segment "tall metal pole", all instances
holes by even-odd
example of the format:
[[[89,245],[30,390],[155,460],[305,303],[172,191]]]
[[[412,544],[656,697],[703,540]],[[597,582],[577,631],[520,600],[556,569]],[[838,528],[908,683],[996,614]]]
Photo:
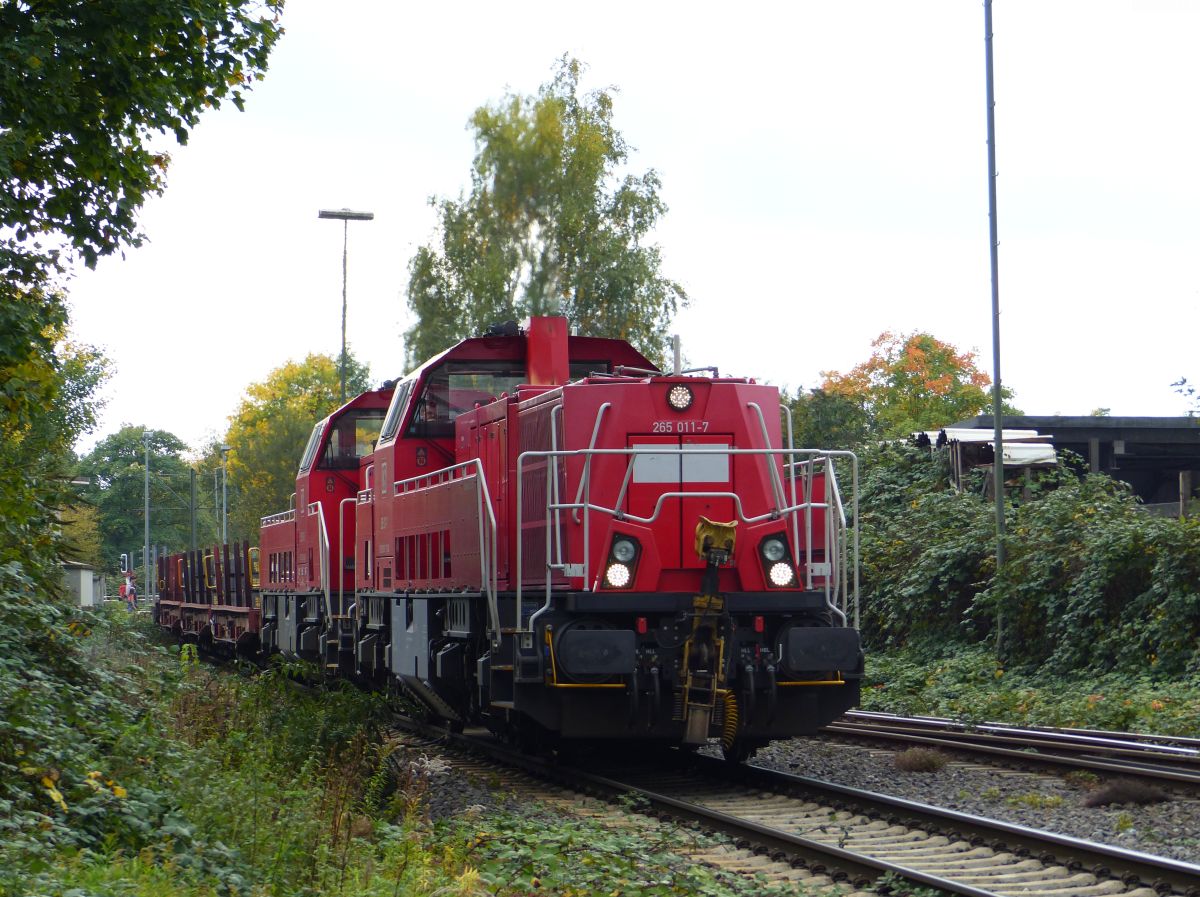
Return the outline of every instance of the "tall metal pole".
[[[143,595],[148,597],[150,593],[149,587],[151,574],[150,569],[150,432],[144,429],[143,433],[144,451],[144,552],[143,556],[144,566]]]
[[[346,400],[346,331],[347,309],[347,280],[348,220],[344,220],[343,267],[343,285],[342,308],[341,336],[340,373],[340,405],[344,405]]]
[[[995,138],[993,67],[993,46],[991,0],[984,0],[985,34],[988,171],[992,325],[993,361],[993,408],[995,456],[993,465],[996,527],[996,561],[998,570],[1005,562],[1003,431],[1000,355],[1000,324],[998,270],[998,241]]]

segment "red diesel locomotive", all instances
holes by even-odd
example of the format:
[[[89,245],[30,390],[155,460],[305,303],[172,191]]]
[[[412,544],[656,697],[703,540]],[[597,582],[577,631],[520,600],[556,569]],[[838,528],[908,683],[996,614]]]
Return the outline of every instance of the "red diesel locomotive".
[[[568,336],[565,318],[533,318],[524,332],[512,325],[460,343],[398,381],[355,398],[315,426],[300,463],[293,508],[262,520],[259,549],[243,544],[159,559],[157,619],[163,627],[206,648],[316,660],[330,673],[379,684],[394,683],[453,727],[482,723],[505,737],[541,745],[566,740],[629,739],[694,746],[718,738],[728,756],[743,759],[769,740],[811,733],[857,704],[863,661],[857,629],[857,563],[831,457],[850,453],[794,449],[777,388],[707,370],[665,374],[621,340]]]

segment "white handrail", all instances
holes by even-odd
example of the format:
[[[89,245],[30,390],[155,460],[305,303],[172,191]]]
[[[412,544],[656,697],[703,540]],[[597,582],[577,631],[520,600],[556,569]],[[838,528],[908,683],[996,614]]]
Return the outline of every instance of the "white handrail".
[[[774,464],[769,465],[772,486],[775,492],[775,499],[778,505],[784,505],[786,502],[779,473]],[[761,407],[755,402],[748,402],[747,406],[755,411],[758,419],[765,448],[771,445],[764,414]]]
[[[580,522],[580,511],[585,531],[584,558],[585,577],[590,574],[587,563],[590,546],[587,534],[591,511],[642,524],[649,524],[657,520],[667,500],[690,498],[719,498],[731,500],[740,521],[750,524],[791,515],[794,531],[798,525],[796,515],[803,510],[809,522],[806,535],[808,587],[812,587],[811,515],[813,511],[824,512],[827,522],[825,529],[826,555],[829,571],[824,577],[827,606],[845,621],[846,617],[836,606],[838,564],[831,540],[843,545],[847,527],[836,480],[825,479],[827,501],[813,501],[811,483],[816,462],[824,464],[830,456],[851,457],[854,466],[855,518],[857,522],[857,458],[852,452],[809,449],[749,449],[726,446],[690,446],[648,445],[616,449],[583,449],[522,452],[517,458],[516,471],[517,492],[516,565],[516,627],[521,628],[524,594],[523,570],[524,472],[527,461],[578,456],[586,458],[576,501],[565,503],[554,501],[551,493],[547,492],[546,525],[549,529],[554,514],[569,509],[575,521]],[[685,455],[700,455],[793,457],[798,454],[819,456],[803,461],[793,461],[786,466],[795,476],[796,468],[805,468],[809,483],[801,500],[796,499],[794,484],[790,503],[784,493],[778,471],[771,462],[771,491],[778,504],[764,513],[751,516],[746,514],[740,494],[726,491],[672,491],[660,493],[650,516],[632,515],[624,506],[637,455]],[[590,498],[591,461],[596,456],[623,456],[630,459],[613,508],[592,504]],[[858,616],[858,533],[854,526],[854,598],[856,625]],[[551,564],[547,564],[544,605],[531,616],[530,625],[549,605],[551,597]],[[589,582],[585,579],[583,590],[589,590]],[[548,544],[547,562],[551,561]]]
[[[339,504],[339,532],[338,553],[339,599],[338,609],[341,614],[345,614],[344,589],[345,570],[344,557],[344,538],[345,506],[348,502],[357,505],[357,497],[343,498]],[[357,547],[357,518],[356,516],[354,540],[355,558]]]
[[[814,456],[806,460],[794,462],[787,467],[794,477],[797,467],[810,467],[819,461],[824,463],[832,478],[840,516],[841,529],[839,543],[844,557],[847,548],[845,538],[847,529],[851,536],[850,553],[853,561],[848,572],[843,563],[842,578],[850,571],[852,578],[852,586],[843,589],[843,608],[847,607],[852,599],[854,612],[854,627],[858,628],[860,624],[860,538],[858,522],[859,512],[859,461],[855,452],[847,450],[813,449],[795,449],[793,453]],[[847,458],[851,464],[851,518],[848,526],[837,482],[835,465],[831,462],[838,458]]]
[[[589,445],[589,451],[595,450],[602,420],[608,409],[612,406],[612,402],[604,402],[598,408]],[[579,502],[584,492],[585,484],[590,480],[590,455],[585,461],[585,467],[576,496],[575,501]],[[573,518],[578,524],[579,520],[577,515]]]
[[[291,521],[295,519],[295,509],[291,509],[286,511],[260,518],[260,527],[271,526]]]
[[[321,502],[318,500],[309,504],[307,510],[309,515],[316,514],[318,518],[320,539],[321,585],[324,596],[327,622],[332,616],[329,572],[328,567],[328,558],[330,549],[328,532],[323,516]]]

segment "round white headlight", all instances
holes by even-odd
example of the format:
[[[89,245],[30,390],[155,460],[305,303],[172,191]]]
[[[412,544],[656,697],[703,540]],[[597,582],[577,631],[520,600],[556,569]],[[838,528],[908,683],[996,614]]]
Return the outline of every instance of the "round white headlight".
[[[678,411],[684,411],[692,404],[693,396],[691,389],[685,385],[681,384],[677,384],[671,387],[667,395],[668,404],[674,409]]]
[[[769,574],[771,581],[775,586],[780,587],[790,585],[794,579],[794,573],[790,565],[786,563],[780,562],[772,565],[769,570]]]
[[[626,564],[633,560],[636,554],[636,548],[632,541],[625,539],[618,539],[613,543],[612,550],[612,555],[615,560]]]
[[[786,555],[786,547],[781,539],[771,538],[764,541],[762,547],[762,551],[765,558],[770,562],[781,562]]]
[[[613,588],[624,588],[629,584],[631,577],[631,572],[629,567],[622,563],[617,562],[609,565],[607,569],[605,578],[608,585]]]

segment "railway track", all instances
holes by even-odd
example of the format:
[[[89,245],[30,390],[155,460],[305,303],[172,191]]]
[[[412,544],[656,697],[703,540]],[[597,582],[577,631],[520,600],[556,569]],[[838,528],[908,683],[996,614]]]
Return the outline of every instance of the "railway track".
[[[1086,730],[1004,726],[999,724],[968,725],[951,720],[925,717],[908,717],[853,711],[822,731],[835,737],[884,742],[894,745],[923,746],[988,758],[994,761],[1067,770],[1083,769],[1108,776],[1141,779],[1184,786],[1200,787],[1200,739],[1179,738]]]
[[[1166,897],[1200,897],[1200,866],[1079,840],[748,765],[737,766],[707,757],[664,752],[653,758],[558,763],[522,755],[487,738],[448,735],[449,745],[593,798],[633,800],[645,813],[665,819],[685,820],[706,831],[725,833],[745,855],[760,857],[754,871],[762,875],[792,869],[864,890],[883,876],[966,897],[1031,897]]]

